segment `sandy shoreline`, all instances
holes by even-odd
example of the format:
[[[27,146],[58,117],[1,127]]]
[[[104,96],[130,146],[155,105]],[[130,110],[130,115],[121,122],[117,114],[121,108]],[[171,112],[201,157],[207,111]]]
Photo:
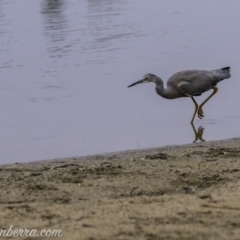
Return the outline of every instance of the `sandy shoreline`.
[[[63,239],[85,239],[89,240],[108,239],[217,239],[240,239],[240,138],[221,141],[207,142],[178,146],[171,146],[158,148],[97,155],[10,165],[0,167],[0,208],[0,229],[8,229],[12,224],[14,228],[45,229],[62,229]],[[15,237],[14,239],[32,239]]]

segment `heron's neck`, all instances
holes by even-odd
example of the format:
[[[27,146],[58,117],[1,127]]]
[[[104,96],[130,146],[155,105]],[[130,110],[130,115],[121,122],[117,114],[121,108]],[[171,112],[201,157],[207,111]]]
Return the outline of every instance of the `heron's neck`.
[[[157,94],[158,94],[164,98],[169,99],[171,99],[172,98],[171,93],[169,88],[166,88],[165,90],[163,82],[160,78],[156,78],[158,79],[155,79],[156,89]]]

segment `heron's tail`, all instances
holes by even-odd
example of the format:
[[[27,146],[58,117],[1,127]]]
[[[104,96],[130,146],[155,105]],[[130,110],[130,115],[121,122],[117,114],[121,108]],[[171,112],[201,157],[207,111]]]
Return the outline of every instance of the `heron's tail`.
[[[226,79],[231,77],[230,71],[230,67],[226,67],[216,70],[215,69],[215,73],[219,76],[217,77],[221,78],[221,80]]]

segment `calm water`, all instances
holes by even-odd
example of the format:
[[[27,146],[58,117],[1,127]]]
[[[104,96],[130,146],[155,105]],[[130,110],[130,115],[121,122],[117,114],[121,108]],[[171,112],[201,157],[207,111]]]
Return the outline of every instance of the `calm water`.
[[[239,15],[240,1],[200,0],[175,0],[140,0],[136,1],[126,0],[10,0],[0,0],[0,110],[1,114],[0,123],[0,164],[84,155],[115,151],[188,143],[195,139],[192,127],[189,123],[194,109],[191,99],[164,100],[155,93],[153,84],[141,85],[128,89],[128,85],[140,79],[145,73],[152,72],[166,81],[171,74],[184,69],[214,69],[231,65],[233,77],[218,84],[219,91],[204,108],[205,119],[195,121],[196,130],[201,125],[205,128],[203,134],[204,140],[215,140],[240,136],[240,112],[239,108],[240,96],[239,68],[240,56],[240,26]],[[207,92],[203,96],[196,98],[199,103],[211,93]]]

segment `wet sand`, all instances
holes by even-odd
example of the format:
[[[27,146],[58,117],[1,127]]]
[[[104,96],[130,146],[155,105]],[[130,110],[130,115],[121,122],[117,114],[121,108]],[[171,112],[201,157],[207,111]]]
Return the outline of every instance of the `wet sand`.
[[[187,145],[167,147],[90,156],[10,165],[0,167],[0,208],[0,229],[7,228],[12,224],[14,228],[45,229],[61,229],[63,233],[62,239],[80,239],[93,240],[108,239],[112,240],[123,239],[138,240],[145,239],[153,240],[166,239],[219,239],[240,239],[240,139],[233,139],[223,141],[198,143]],[[17,239],[37,239],[35,238],[13,238]]]

